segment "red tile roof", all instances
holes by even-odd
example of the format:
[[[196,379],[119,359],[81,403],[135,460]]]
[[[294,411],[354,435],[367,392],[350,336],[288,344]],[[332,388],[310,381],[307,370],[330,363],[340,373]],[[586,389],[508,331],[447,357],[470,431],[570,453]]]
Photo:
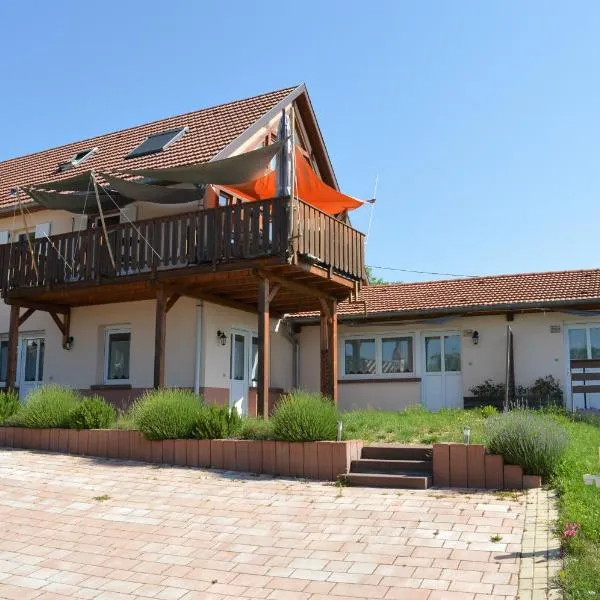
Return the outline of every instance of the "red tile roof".
[[[295,89],[287,88],[261,95],[168,118],[12,159],[0,162],[0,209],[9,207],[16,201],[10,192],[13,187],[67,178],[88,169],[145,168],[178,166],[208,161],[245,131],[250,126]],[[184,136],[163,152],[125,161],[124,157],[149,135],[184,126],[190,128]],[[75,153],[97,147],[98,152],[79,166],[64,173],[56,173],[59,163],[70,160]]]
[[[387,314],[401,316],[467,312],[516,308],[521,309],[541,305],[600,304],[600,269],[593,269],[490,276],[426,282],[365,286],[361,291],[357,302],[351,303],[347,301],[339,304],[340,318],[365,315],[375,318]],[[314,317],[317,313],[303,313],[293,317]]]

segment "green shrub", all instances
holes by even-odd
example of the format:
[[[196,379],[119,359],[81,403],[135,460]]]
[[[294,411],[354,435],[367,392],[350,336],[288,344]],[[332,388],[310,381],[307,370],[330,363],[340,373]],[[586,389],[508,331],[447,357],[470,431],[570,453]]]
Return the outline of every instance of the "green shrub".
[[[92,396],[84,399],[76,405],[69,415],[69,427],[76,429],[103,429],[108,428],[116,421],[117,413],[114,407],[109,404],[102,398],[98,396]]]
[[[241,439],[254,440],[267,440],[272,439],[271,422],[260,417],[258,418],[246,418],[242,419],[238,433],[238,435]]]
[[[234,408],[230,410],[229,407],[214,404],[210,404],[203,407],[198,416],[192,431],[193,437],[197,439],[225,439],[231,437],[238,431],[241,420],[236,409]]]
[[[330,399],[324,397],[319,394],[297,391],[284,396],[277,405],[271,420],[273,438],[286,441],[306,441],[335,440],[337,436],[337,424],[340,419],[340,414]]]
[[[488,405],[480,408],[480,412],[483,418],[487,419],[488,418],[494,416],[498,414],[498,410],[497,408],[493,406]]]
[[[203,406],[202,398],[189,391],[178,389],[160,389],[146,392],[133,406],[130,415],[135,426],[148,440],[179,439],[191,438],[194,425]]]
[[[496,383],[491,379],[487,379],[481,384],[471,387],[470,390],[474,397],[486,400],[499,401],[503,401],[505,394],[505,385],[501,383]]]
[[[543,399],[556,404],[562,404],[563,400],[563,392],[559,381],[549,374],[548,376],[537,378],[529,389],[529,394]]]
[[[514,410],[488,419],[485,426],[485,435],[488,449],[492,452],[503,455],[506,463],[511,464],[521,465],[525,473],[531,475],[540,475],[545,479],[554,474],[558,467],[568,444],[568,435],[564,428],[557,423],[551,416],[527,411]]]
[[[21,404],[17,395],[17,394],[9,390],[2,390],[0,393],[0,424],[5,422],[8,418],[13,416],[21,407]]]
[[[70,388],[57,385],[45,385],[37,388],[30,393],[22,407],[8,421],[11,425],[32,428],[54,428],[69,427],[69,418],[71,413],[80,401],[80,395]]]

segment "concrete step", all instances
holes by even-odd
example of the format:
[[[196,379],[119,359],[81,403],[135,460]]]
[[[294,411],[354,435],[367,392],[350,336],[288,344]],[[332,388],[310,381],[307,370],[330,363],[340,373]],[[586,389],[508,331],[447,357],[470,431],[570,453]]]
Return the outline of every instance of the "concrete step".
[[[375,459],[367,459],[363,458],[361,459],[352,461],[350,471],[354,473],[382,473],[391,472],[408,474],[412,473],[433,474],[433,464],[431,460],[397,460]]]
[[[370,487],[378,487],[404,489],[426,489],[432,485],[432,477],[429,475],[405,474],[399,474],[349,473],[344,476],[345,481],[348,485]]]
[[[361,458],[366,459],[395,460],[419,460],[426,461],[432,459],[432,447],[428,446],[389,444],[383,445],[373,445],[363,447],[362,451]]]

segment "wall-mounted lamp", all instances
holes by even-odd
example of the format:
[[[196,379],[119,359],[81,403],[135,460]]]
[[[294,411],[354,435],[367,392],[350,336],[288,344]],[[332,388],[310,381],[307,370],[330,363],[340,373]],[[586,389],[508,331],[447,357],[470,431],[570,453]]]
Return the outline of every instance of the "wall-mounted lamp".
[[[70,337],[65,338],[62,345],[63,349],[68,351],[72,349],[73,345],[74,339],[72,336],[68,336]]]
[[[471,428],[467,426],[466,425],[463,429],[463,443],[466,444],[470,444],[471,434]]]
[[[476,329],[472,334],[472,341],[474,345],[478,345],[479,341],[479,333]]]
[[[227,341],[227,337],[225,333],[223,331],[219,330],[217,332],[217,339],[220,344],[220,345],[225,346]]]

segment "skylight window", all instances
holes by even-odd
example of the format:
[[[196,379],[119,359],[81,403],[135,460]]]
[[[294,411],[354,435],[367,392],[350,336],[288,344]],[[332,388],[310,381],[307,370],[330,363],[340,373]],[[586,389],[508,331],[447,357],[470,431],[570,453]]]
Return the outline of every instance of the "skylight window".
[[[95,154],[98,150],[97,146],[96,148],[88,149],[79,152],[74,155],[70,160],[60,163],[58,167],[58,172],[63,172],[68,171],[72,169],[85,161]]]
[[[154,134],[149,136],[137,147],[124,157],[127,159],[131,159],[157,153],[165,150],[171,145],[183,137],[184,134],[188,131],[188,127],[179,128]]]

